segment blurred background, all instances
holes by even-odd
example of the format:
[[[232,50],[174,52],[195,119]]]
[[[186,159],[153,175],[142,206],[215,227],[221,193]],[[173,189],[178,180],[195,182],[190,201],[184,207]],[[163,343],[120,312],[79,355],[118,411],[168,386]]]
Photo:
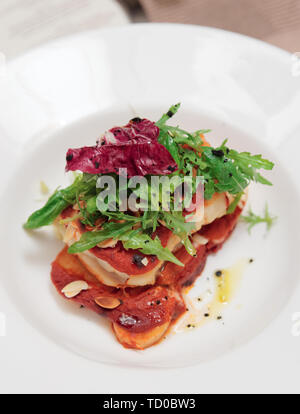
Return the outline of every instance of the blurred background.
[[[190,24],[196,24],[214,27],[240,33],[257,38],[261,39],[292,52],[300,51],[300,0],[122,0],[131,11],[134,20],[140,20],[158,22],[172,22]]]
[[[300,51],[300,0],[42,0],[0,0],[0,57],[12,58],[32,47],[59,37],[86,30],[143,22],[171,22],[209,26],[232,31],[258,38],[294,53]]]

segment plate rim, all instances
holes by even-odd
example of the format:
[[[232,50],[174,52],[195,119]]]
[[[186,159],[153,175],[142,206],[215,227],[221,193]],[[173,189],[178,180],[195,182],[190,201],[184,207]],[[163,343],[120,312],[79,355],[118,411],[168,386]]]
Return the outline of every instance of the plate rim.
[[[162,23],[158,22],[134,23],[129,22],[119,26],[107,27],[97,29],[87,30],[80,32],[71,34],[47,41],[42,44],[32,48],[25,52],[17,56],[11,58],[7,60],[8,65],[14,64],[19,60],[45,49],[46,48],[54,46],[57,44],[66,43],[81,37],[88,37],[97,34],[113,32],[122,32],[133,31],[141,29],[151,30],[152,27],[162,28],[173,27],[182,30],[192,30],[212,32],[229,35],[237,39],[259,45],[282,55],[282,57],[291,57],[293,53],[260,39],[243,34],[219,28],[216,28],[203,25],[176,23],[167,23],[169,22]]]

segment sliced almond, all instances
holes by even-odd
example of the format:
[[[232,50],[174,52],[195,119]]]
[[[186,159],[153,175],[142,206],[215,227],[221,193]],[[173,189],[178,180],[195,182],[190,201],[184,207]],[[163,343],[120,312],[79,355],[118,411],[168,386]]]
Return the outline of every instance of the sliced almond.
[[[69,245],[73,243],[76,236],[76,229],[70,224],[68,224],[67,229],[65,232],[63,239],[63,241],[64,243]]]
[[[196,233],[193,237],[193,244],[195,248],[199,247],[201,245],[206,245],[209,241],[208,239]]]
[[[96,304],[101,307],[107,309],[114,309],[118,307],[121,303],[121,300],[117,299],[119,298],[109,297],[96,297],[95,300]]]
[[[89,288],[89,286],[86,281],[81,280],[77,280],[79,281],[74,281],[70,283],[63,288],[61,292],[68,298],[72,298],[78,295],[81,291],[90,289]]]

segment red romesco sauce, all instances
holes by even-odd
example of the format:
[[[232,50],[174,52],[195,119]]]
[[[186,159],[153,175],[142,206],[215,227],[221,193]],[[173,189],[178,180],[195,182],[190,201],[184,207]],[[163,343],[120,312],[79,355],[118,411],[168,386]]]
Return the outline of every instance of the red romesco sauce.
[[[67,300],[75,302],[99,314],[105,314],[110,320],[135,333],[141,333],[172,320],[175,316],[180,314],[184,311],[185,307],[181,298],[177,299],[168,287],[156,286],[137,288],[117,289],[103,285],[87,272],[76,257],[68,254],[66,247],[58,256],[52,266],[51,279],[58,292],[61,296],[65,297],[61,291],[69,283],[79,280],[83,280],[87,281],[90,288],[88,290],[82,291],[75,297]],[[106,310],[97,305],[95,301],[96,298],[103,295],[107,297],[114,297],[121,300],[121,304],[116,310]]]
[[[91,288],[81,292],[75,297],[67,300],[75,302],[99,314],[104,314],[113,322],[118,324],[132,333],[139,333],[146,332],[169,321],[174,321],[185,312],[185,305],[181,295],[182,286],[191,285],[204,269],[206,261],[208,255],[218,250],[228,238],[232,232],[242,211],[238,208],[234,213],[217,220],[213,223],[202,228],[199,234],[209,239],[208,245],[199,246],[195,257],[190,256],[183,247],[175,254],[186,266],[181,267],[169,262],[165,266],[161,271],[155,286],[147,286],[140,288],[134,288],[118,289],[106,286],[97,281],[85,268],[76,257],[68,254],[66,248],[59,254],[52,266],[51,278],[54,285],[60,294],[65,297],[61,291],[68,283],[77,280],[86,280]],[[102,295],[115,297],[121,300],[121,305],[112,311],[103,309],[95,303],[95,298]],[[132,251],[128,256],[118,247],[119,251],[118,256],[114,256],[115,261],[122,259],[121,270],[127,273],[127,269],[131,269]],[[166,234],[162,229],[158,231]],[[142,273],[148,270],[144,268]]]
[[[103,248],[95,247],[90,251],[98,258],[105,261],[116,270],[132,276],[145,274],[149,272],[159,265],[160,262],[156,256],[145,255],[137,250],[126,250],[121,242],[118,242],[116,246],[112,248]],[[166,228],[161,226],[157,230],[152,237],[159,237],[163,246],[165,248],[172,234],[172,232]],[[147,263],[146,265],[142,262],[144,258],[147,258]]]
[[[150,272],[158,266],[160,262],[156,256],[145,255],[137,250],[126,250],[121,242],[118,242],[116,246],[109,248],[102,248],[96,247],[90,250],[90,252],[100,259],[108,263],[111,267],[120,272],[133,276],[141,275]],[[172,235],[171,231],[163,226],[159,226],[152,236],[152,238],[159,237],[163,247],[166,247],[169,240]],[[71,218],[75,213],[72,207],[69,207],[62,212],[61,217],[63,219]],[[80,220],[77,220],[78,228],[81,233],[88,231],[83,224],[81,224]],[[142,261],[147,257],[147,261]]]

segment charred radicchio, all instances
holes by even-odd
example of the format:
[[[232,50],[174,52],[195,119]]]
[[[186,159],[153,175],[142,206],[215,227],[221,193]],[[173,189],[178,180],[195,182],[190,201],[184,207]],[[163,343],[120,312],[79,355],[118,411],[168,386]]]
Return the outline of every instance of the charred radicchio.
[[[117,127],[113,128],[104,134],[100,139],[96,146],[76,149],[68,149],[66,171],[74,171],[78,170],[83,172],[92,174],[119,173],[119,168],[127,168],[127,177],[151,175],[166,175],[170,174],[178,169],[177,165],[171,155],[165,147],[158,142],[159,132],[159,128],[152,122],[146,119],[136,118],[124,127]]]

